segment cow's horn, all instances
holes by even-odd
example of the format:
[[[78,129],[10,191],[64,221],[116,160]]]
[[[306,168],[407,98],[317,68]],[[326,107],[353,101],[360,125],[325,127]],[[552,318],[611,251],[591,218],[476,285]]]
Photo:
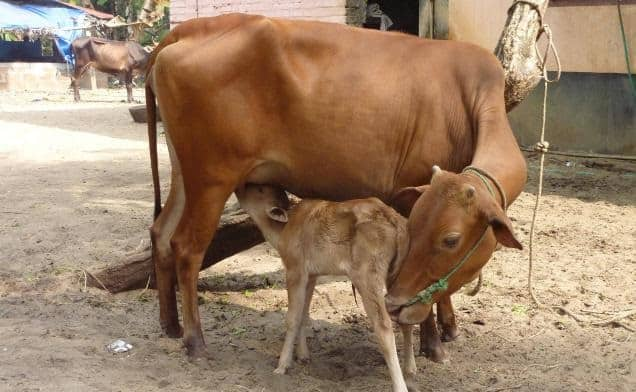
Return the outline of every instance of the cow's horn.
[[[442,170],[441,169],[438,165],[434,165],[432,168],[432,173],[431,182],[435,176],[441,173]]]

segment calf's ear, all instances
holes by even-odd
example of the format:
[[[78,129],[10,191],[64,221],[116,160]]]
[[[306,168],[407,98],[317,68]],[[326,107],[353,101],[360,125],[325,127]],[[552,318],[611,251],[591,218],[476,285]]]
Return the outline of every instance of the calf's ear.
[[[498,205],[493,202],[486,207],[482,209],[482,211],[486,217],[490,226],[491,226],[498,242],[507,247],[522,250],[523,247],[516,237],[510,220],[503,209]]]
[[[270,219],[283,223],[287,223],[288,222],[288,218],[287,211],[282,208],[278,207],[272,207],[267,210],[267,214]]]
[[[407,218],[409,216],[413,206],[419,197],[428,189],[429,185],[424,185],[417,187],[406,187],[401,189],[396,193],[392,197],[389,204],[399,213],[403,216]]]

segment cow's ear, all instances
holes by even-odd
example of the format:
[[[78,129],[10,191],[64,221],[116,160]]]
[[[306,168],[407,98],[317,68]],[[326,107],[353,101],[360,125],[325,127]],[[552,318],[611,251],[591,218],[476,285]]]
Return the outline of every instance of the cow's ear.
[[[396,193],[393,196],[390,201],[390,206],[403,216],[408,218],[413,206],[417,200],[429,187],[429,185],[423,185],[418,187],[406,187],[401,189]]]
[[[288,217],[287,212],[285,209],[278,207],[272,207],[267,210],[267,214],[270,219],[283,223],[287,223],[288,221]]]
[[[510,220],[503,209],[493,201],[487,207],[482,209],[482,211],[486,217],[490,226],[491,226],[498,242],[507,247],[522,250],[523,247],[516,237]]]

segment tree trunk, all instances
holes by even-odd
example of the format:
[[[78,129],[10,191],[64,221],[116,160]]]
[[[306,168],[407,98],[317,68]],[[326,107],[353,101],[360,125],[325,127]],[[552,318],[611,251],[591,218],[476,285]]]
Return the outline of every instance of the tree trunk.
[[[507,111],[512,109],[528,95],[541,79],[541,64],[535,50],[535,45],[542,23],[542,18],[548,6],[548,0],[527,0],[514,3],[509,12],[509,16],[496,49],[495,53],[502,63],[506,75],[505,98]],[[248,216],[239,209],[238,204],[226,208],[213,241],[206,254],[202,267],[204,269],[224,259],[264,241],[261,233]],[[148,282],[153,286],[154,270],[149,250],[141,254],[130,257],[122,263],[108,267],[96,273],[89,274],[89,284],[94,287],[104,288],[112,292],[116,292],[145,287]],[[350,0],[349,4],[358,3]]]
[[[225,209],[213,241],[209,247],[204,259],[201,269],[205,269],[218,262],[233,255],[250,248],[264,241],[263,236],[247,214],[240,210],[238,202],[228,203]],[[114,293],[147,287],[154,287],[154,269],[150,250],[145,250],[140,253],[129,257],[121,263],[109,266],[97,272],[87,274],[87,284],[92,287],[96,287]]]
[[[505,100],[507,112],[511,110],[526,98],[539,82],[542,76],[542,65],[535,47],[542,24],[542,20],[548,6],[549,0],[525,0],[513,4],[509,11],[508,17],[497,46],[495,50],[495,54],[501,62],[505,73]]]

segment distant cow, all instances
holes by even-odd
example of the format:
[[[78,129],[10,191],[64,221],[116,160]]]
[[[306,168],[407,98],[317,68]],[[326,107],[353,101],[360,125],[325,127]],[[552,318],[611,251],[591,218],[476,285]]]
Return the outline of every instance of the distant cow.
[[[73,41],[71,46],[75,59],[75,63],[74,72],[71,78],[71,84],[74,90],[74,98],[76,102],[80,100],[78,81],[91,65],[101,71],[112,75],[124,75],[127,92],[127,101],[132,103],[132,78],[134,72],[141,72],[145,71],[149,56],[140,44],[132,41],[115,41],[92,37],[82,37]]]
[[[370,320],[390,372],[394,391],[407,391],[406,384],[400,368],[390,317],[385,307],[384,298],[387,286],[395,278],[408,249],[407,220],[376,198],[372,198],[335,202],[305,199],[289,210],[289,202],[284,190],[269,186],[249,184],[236,191],[241,206],[255,222],[269,243],[278,250],[285,266],[288,297],[287,332],[276,373],[283,375],[291,364],[293,347],[297,341],[296,351],[298,359],[305,360],[310,357],[303,324],[308,324],[310,304],[317,276],[326,275],[347,275],[360,293],[365,310]],[[412,376],[416,370],[412,340],[412,325],[403,325],[405,372]]]

